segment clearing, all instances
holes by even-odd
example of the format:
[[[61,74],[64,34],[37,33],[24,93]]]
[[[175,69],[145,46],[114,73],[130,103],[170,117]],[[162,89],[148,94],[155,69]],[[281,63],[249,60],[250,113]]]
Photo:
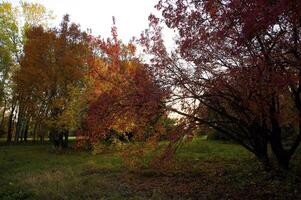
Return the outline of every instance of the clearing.
[[[184,145],[174,157],[174,164],[169,170],[160,170],[147,167],[137,170],[125,167],[118,151],[112,151],[96,155],[83,151],[69,150],[60,154],[52,153],[50,144],[42,144],[0,145],[0,199],[85,199],[215,199],[301,199],[300,171],[300,159],[295,157],[292,161],[292,170],[284,177],[265,172],[253,156],[241,147],[235,144],[224,143],[219,141],[208,141],[198,138]]]

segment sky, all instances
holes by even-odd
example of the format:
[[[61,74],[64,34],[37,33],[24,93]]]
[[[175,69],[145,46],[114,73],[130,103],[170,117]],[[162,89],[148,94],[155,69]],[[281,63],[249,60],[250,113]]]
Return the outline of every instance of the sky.
[[[116,26],[117,24],[119,38],[124,42],[128,42],[133,36],[139,36],[142,31],[148,27],[148,17],[150,13],[155,13],[156,11],[154,7],[159,0],[27,0],[27,2],[35,2],[43,4],[48,10],[52,10],[56,17],[55,25],[59,24],[64,14],[68,13],[72,22],[80,24],[83,31],[91,27],[93,35],[99,35],[106,38],[110,36],[112,24],[112,16],[114,16],[116,20]],[[18,4],[19,0],[11,0],[11,3]]]

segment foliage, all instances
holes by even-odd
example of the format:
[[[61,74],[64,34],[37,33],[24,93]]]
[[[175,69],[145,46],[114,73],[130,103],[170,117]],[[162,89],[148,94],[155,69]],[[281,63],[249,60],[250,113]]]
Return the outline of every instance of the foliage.
[[[42,4],[36,3],[21,2],[22,16],[23,24],[24,22],[23,27],[24,31],[32,27],[42,26],[44,28],[48,28],[49,24],[49,22],[53,20],[55,18],[53,13],[52,11],[48,11]]]
[[[300,123],[300,74],[299,70],[300,38],[300,2],[287,0],[273,1],[214,1],[201,1],[161,0],[156,6],[158,10],[162,12],[162,18],[158,18],[154,15],[149,16],[151,28],[143,34],[140,41],[145,47],[145,51],[151,55],[151,69],[160,84],[172,92],[169,98],[171,110],[189,119],[190,123],[205,124],[221,132],[242,145],[254,154],[268,166],[269,160],[267,149],[268,143],[271,143],[273,154],[277,157],[279,165],[284,168],[288,168],[289,161],[299,145],[301,140]],[[161,33],[163,23],[178,33],[175,41],[177,45],[174,51],[168,52],[164,45]],[[290,135],[290,140],[284,142],[289,146],[283,146],[283,128],[290,125],[295,126],[297,131]]]
[[[0,93],[1,119],[1,131],[7,132],[7,141],[11,143],[14,127],[18,106],[18,101],[15,96],[14,92],[15,88],[15,84],[12,78],[20,65],[21,58],[23,54],[23,48],[26,40],[25,33],[27,30],[33,26],[37,26],[42,25],[47,28],[49,22],[55,17],[41,4],[35,3],[20,2],[20,7],[8,2],[2,1],[0,4],[0,68],[1,79],[0,84],[1,95]],[[24,140],[27,140],[27,133],[29,128],[26,124],[24,128]],[[17,135],[15,139],[17,142],[19,139],[19,134],[15,134]],[[24,120],[21,116],[17,119]],[[20,125],[17,129],[20,130]],[[23,140],[23,135],[20,139]]]
[[[161,101],[164,97],[164,93],[154,81],[152,76],[147,69],[145,64],[141,63],[135,56],[135,46],[132,44],[125,45],[118,41],[117,36],[116,27],[112,27],[112,38],[105,40],[98,38],[91,37],[91,43],[95,50],[95,56],[91,59],[90,78],[93,84],[90,96],[89,106],[87,116],[85,121],[83,135],[92,143],[96,143],[107,138],[107,135],[113,130],[120,134],[127,133],[134,133],[134,137],[142,139],[146,137],[145,129],[150,126],[154,126],[160,117],[164,112],[164,108]]]
[[[27,30],[26,35],[27,40],[24,49],[24,55],[21,60],[21,64],[20,68],[16,73],[14,77],[16,85],[16,95],[19,102],[19,112],[24,119],[46,126],[51,132],[53,138],[62,136],[62,132],[66,132],[77,130],[80,124],[86,98],[82,97],[85,91],[85,82],[88,69],[87,59],[90,51],[87,40],[87,35],[79,29],[78,25],[69,22],[69,17],[65,16],[61,24],[60,29],[54,29],[44,30],[41,26],[32,28]]]
[[[17,19],[16,14],[17,16],[17,10],[9,3],[2,2],[4,3],[0,3],[0,74],[1,78],[0,83],[0,105],[2,108],[3,112],[5,112],[7,103],[9,99],[9,95],[10,77],[15,64],[14,59],[17,52],[17,47],[15,43],[18,36],[18,26]],[[1,131],[4,127],[3,124],[4,120],[2,118]]]

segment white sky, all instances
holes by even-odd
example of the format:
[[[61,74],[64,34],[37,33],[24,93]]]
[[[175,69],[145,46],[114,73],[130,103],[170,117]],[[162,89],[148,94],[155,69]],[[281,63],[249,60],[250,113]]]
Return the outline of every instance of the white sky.
[[[119,39],[121,39],[125,42],[127,42],[134,36],[139,36],[142,31],[148,27],[148,17],[150,13],[156,12],[154,6],[160,0],[27,0],[27,2],[35,2],[43,4],[48,10],[52,10],[57,18],[55,24],[58,25],[64,14],[68,13],[72,22],[79,23],[84,31],[85,30],[91,27],[93,35],[100,35],[105,38],[110,36],[112,24],[112,16],[115,16],[116,20],[116,24],[118,29]],[[10,2],[17,4],[20,0],[7,0]]]

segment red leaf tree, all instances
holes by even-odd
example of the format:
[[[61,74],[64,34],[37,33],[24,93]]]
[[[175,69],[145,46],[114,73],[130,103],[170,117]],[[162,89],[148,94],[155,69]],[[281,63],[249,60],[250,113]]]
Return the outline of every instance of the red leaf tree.
[[[165,95],[165,91],[161,89],[147,68],[135,55],[136,47],[132,44],[124,45],[118,39],[115,25],[112,29],[112,38],[105,40],[99,38],[91,37],[91,43],[95,51],[95,56],[90,61],[91,66],[89,75],[91,82],[93,88],[89,95],[90,97],[88,111],[82,134],[86,138],[92,143],[97,143],[107,138],[112,129],[120,133],[129,132],[134,133],[134,137],[142,139],[147,138],[146,129],[151,126],[154,127],[164,113],[164,106],[161,102]]]
[[[281,168],[288,168],[289,161],[299,145],[301,140],[301,103],[300,39],[301,3],[297,1],[285,0],[265,0],[243,1],[238,0],[222,1],[218,0],[206,1],[160,0],[156,7],[162,12],[162,17],[150,16],[151,28],[142,35],[141,42],[145,47],[146,52],[153,56],[151,68],[157,79],[163,85],[175,91],[170,96],[169,100],[180,106],[173,106],[172,110],[200,124],[207,124],[232,138],[253,153],[268,166],[269,162],[267,147],[269,142]],[[175,41],[177,46],[174,51],[168,52],[161,37],[161,27],[160,22],[175,30],[178,36]]]

